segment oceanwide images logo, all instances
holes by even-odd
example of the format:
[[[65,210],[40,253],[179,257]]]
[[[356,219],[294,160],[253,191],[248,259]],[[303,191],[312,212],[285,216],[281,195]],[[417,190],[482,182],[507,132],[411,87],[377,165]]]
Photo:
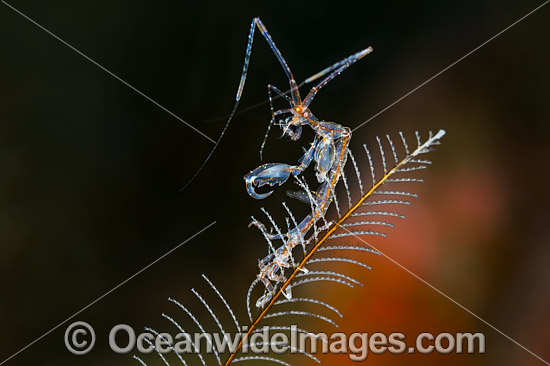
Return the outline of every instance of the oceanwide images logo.
[[[369,354],[383,354],[387,352],[392,354],[415,353],[424,354],[439,353],[443,354],[456,353],[485,353],[485,336],[481,333],[440,333],[436,335],[429,333],[419,333],[412,342],[407,343],[405,334],[397,332],[387,335],[379,332],[371,333],[311,333],[303,330],[294,325],[284,329],[277,327],[276,331],[266,326],[245,337],[249,327],[242,327],[241,332],[233,334],[225,333],[180,333],[173,335],[169,333],[159,333],[147,327],[144,332],[138,333],[129,325],[119,324],[112,328],[108,337],[110,347],[115,353],[124,354],[135,352],[146,354],[154,352],[165,354],[173,352],[178,354],[207,353],[221,353],[234,352],[242,341],[241,354],[299,353],[311,356],[315,354],[347,354],[352,361],[365,361]],[[70,325],[65,332],[65,345],[72,354],[81,355],[88,353],[94,346],[96,337],[93,329],[88,323],[77,322]]]

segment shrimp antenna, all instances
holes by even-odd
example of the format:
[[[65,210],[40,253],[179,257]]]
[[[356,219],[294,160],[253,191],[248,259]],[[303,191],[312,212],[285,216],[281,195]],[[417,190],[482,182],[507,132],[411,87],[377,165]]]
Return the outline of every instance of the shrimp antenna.
[[[305,80],[299,83],[297,86],[299,88],[307,84],[309,84],[325,75],[346,63],[348,61],[349,57],[347,58],[335,63],[332,65],[309,77]],[[267,104],[270,102],[269,98],[244,108],[235,113],[234,116],[240,115],[252,110],[256,108]],[[215,122],[225,120],[229,115],[222,116],[211,118],[205,120],[202,122]],[[282,95],[276,95],[271,99],[274,101],[282,97]],[[291,88],[282,93],[286,96],[291,93]]]
[[[275,55],[282,67],[289,81],[292,100],[294,104],[299,104],[301,101],[297,84],[284,58],[272,39],[265,26],[260,19],[257,17],[252,20],[245,57],[242,74],[236,96],[234,107],[221,133],[214,146],[198,170],[192,177],[180,190],[180,192],[186,189],[202,170],[215,151],[231,122],[235,114],[239,104],[244,87],[249,66],[254,35],[256,27],[258,28]]]
[[[237,99],[235,103],[232,111],[223,129],[214,146],[200,167],[190,179],[179,191],[181,192],[187,188],[194,180],[199,174],[202,170],[215,151],[226,131],[237,109],[239,103],[239,99]]]
[[[335,63],[310,77],[298,85],[298,88],[303,85],[314,81],[330,73],[326,78],[313,87],[302,103],[303,106],[308,107],[318,91],[320,89],[346,69],[354,63],[373,51],[373,47],[368,47],[344,59]],[[268,96],[271,112],[271,119],[269,123],[260,148],[260,160],[263,160],[263,151],[272,125],[275,124],[275,116],[283,114],[292,112],[292,109],[282,109],[274,112],[273,101],[277,98],[283,98],[291,104],[292,107],[293,102],[286,94],[289,92],[283,92],[272,85],[268,85]],[[271,92],[275,92],[277,95],[273,96]]]

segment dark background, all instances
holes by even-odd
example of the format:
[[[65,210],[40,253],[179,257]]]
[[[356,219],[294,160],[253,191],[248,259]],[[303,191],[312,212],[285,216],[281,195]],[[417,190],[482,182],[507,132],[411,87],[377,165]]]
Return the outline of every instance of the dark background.
[[[135,365],[130,355],[116,355],[106,347],[109,328],[120,323],[169,329],[161,313],[176,315],[186,324],[192,324],[166,299],[169,295],[187,304],[207,320],[190,288],[211,294],[199,275],[203,272],[214,281],[245,322],[245,293],[257,270],[256,261],[267,252],[258,230],[246,229],[251,216],[278,202],[253,200],[245,192],[242,176],[261,163],[257,154],[270,116],[267,105],[236,117],[211,161],[187,190],[179,192],[212,148],[212,143],[2,4],[0,19],[0,361],[5,359],[213,221],[218,223],[76,317],[95,326],[98,344],[88,356],[72,356],[62,344],[68,322],[5,364],[10,365]],[[549,360],[550,252],[548,174],[550,63],[548,23],[550,8],[544,7],[354,133],[351,147],[363,168],[367,162],[360,153],[362,143],[372,144],[377,134],[445,129],[449,132],[425,176],[418,201],[405,211],[409,217],[378,245],[385,253],[541,357]],[[536,7],[541,2],[363,2],[359,5],[340,2],[174,2],[167,4],[133,1],[66,1],[44,2],[12,0],[13,6],[215,140],[223,128],[224,120],[211,121],[230,112],[238,83],[251,19],[260,15],[299,81],[370,44],[375,51],[324,88],[311,106],[316,116],[354,128]],[[374,270],[355,274],[367,285],[363,289],[345,292],[335,289],[326,296],[345,313],[340,330],[348,332],[405,332],[411,341],[420,332],[484,332],[488,341],[486,355],[370,355],[369,364],[469,365],[474,364],[542,365],[537,359],[383,257],[365,257]],[[258,33],[241,107],[265,100],[268,82],[286,88],[284,74]],[[293,163],[301,154],[301,144],[278,139],[275,131],[266,145],[265,161]],[[351,363],[345,355],[321,357],[325,364]],[[296,356],[296,364],[311,362]],[[162,364],[153,356],[149,364]]]

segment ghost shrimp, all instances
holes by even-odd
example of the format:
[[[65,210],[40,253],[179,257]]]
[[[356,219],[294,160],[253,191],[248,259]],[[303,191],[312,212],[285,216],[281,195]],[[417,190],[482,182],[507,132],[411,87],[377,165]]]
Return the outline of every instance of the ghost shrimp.
[[[247,75],[255,29],[258,28],[281,65],[288,79],[290,88],[290,97],[274,86],[268,84],[268,92],[271,110],[271,119],[260,150],[261,155],[268,135],[272,125],[277,125],[282,129],[282,133],[293,141],[300,140],[303,127],[310,127],[315,134],[314,140],[296,165],[280,163],[266,163],[246,174],[244,178],[248,194],[255,199],[265,199],[273,192],[259,193],[255,189],[266,185],[270,186],[281,185],[293,176],[302,186],[301,199],[311,204],[312,210],[296,227],[286,233],[269,234],[263,224],[255,220],[250,224],[258,227],[269,240],[282,240],[284,244],[259,261],[260,272],[258,276],[265,286],[265,293],[255,304],[261,308],[272,298],[276,285],[284,280],[284,269],[290,267],[292,258],[292,249],[300,244],[304,245],[316,237],[319,232],[327,228],[327,224],[317,228],[316,223],[323,218],[333,199],[334,191],[346,162],[351,135],[351,129],[336,123],[320,120],[308,109],[318,91],[352,64],[372,52],[371,46],[338,62],[306,80],[308,82],[326,76],[317,85],[313,86],[305,98],[301,98],[298,86],[288,65],[262,22],[259,18],[254,18],[251,25],[243,70],[237,94],[237,101],[240,99]],[[299,177],[313,162],[315,166],[315,174],[320,187],[313,194]],[[273,92],[289,103],[289,108],[277,110],[273,109]],[[306,239],[308,232],[314,227],[313,235]],[[289,290],[285,295],[290,297]]]

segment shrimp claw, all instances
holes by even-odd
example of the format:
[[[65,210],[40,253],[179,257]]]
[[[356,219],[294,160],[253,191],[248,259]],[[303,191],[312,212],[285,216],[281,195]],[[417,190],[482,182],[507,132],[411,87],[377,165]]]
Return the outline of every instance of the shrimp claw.
[[[268,186],[282,185],[296,169],[296,167],[287,164],[271,163],[267,163],[255,169],[244,176],[245,181],[248,194],[256,199],[263,199],[271,195],[273,191],[270,191],[262,194],[255,191],[254,187],[261,187],[267,184]]]

